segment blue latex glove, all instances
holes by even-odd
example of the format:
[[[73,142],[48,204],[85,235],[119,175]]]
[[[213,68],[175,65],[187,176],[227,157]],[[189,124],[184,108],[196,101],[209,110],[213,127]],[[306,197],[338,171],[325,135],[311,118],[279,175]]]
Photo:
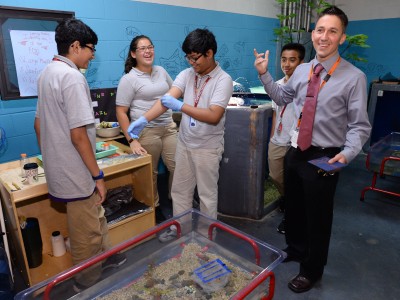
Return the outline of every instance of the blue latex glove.
[[[129,135],[133,138],[138,139],[139,137],[140,132],[143,130],[148,123],[147,119],[143,116],[142,116],[130,124],[127,131]]]
[[[165,94],[167,95],[162,96],[161,101],[162,105],[174,111],[181,111],[182,107],[184,103],[169,95],[169,94]]]

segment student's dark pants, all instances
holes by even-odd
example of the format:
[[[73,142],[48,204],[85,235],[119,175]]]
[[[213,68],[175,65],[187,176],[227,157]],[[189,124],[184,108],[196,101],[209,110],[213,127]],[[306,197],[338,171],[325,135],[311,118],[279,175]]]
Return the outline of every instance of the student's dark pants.
[[[300,274],[311,280],[317,280],[322,276],[324,268],[327,262],[328,251],[331,232],[333,213],[333,203],[335,191],[339,176],[338,173],[331,174],[318,173],[318,168],[307,161],[325,156],[332,158],[340,152],[340,148],[318,148],[312,146],[303,153],[300,149],[291,147],[286,154],[284,164],[285,172],[284,176],[285,180],[285,194],[286,206],[285,211],[286,225],[286,242],[288,246],[288,252],[296,256],[301,258],[300,269]]]

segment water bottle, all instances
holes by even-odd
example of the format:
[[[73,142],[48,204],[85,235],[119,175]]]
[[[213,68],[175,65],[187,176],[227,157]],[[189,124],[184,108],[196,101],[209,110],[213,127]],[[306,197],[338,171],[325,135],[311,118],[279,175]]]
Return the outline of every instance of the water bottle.
[[[20,175],[21,177],[25,177],[25,173],[24,166],[25,164],[29,163],[29,158],[28,160],[27,155],[26,153],[22,153],[21,155],[20,162]]]

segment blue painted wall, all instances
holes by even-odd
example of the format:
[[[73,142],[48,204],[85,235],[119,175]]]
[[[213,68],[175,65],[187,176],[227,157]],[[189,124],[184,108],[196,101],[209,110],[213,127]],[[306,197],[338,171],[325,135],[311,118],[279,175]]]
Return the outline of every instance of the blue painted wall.
[[[144,34],[151,37],[156,47],[156,64],[164,66],[173,78],[183,69],[187,67],[181,48],[182,42],[188,32],[198,27],[207,27],[215,33],[218,43],[218,52],[216,56],[221,65],[233,78],[244,77],[248,80],[250,86],[258,86],[259,82],[253,67],[253,48],[263,51],[270,48],[272,61],[276,52],[276,45],[272,42],[273,38],[272,29],[278,25],[277,19],[207,10],[138,2],[127,0],[38,0],[34,1],[24,0],[2,0],[1,5],[55,10],[74,11],[77,18],[81,19],[94,29],[99,37],[96,56],[87,73],[87,79],[91,88],[116,87],[123,71],[123,66],[130,40],[137,34]],[[369,82],[389,72],[400,78],[400,60],[396,59],[400,45],[400,41],[392,34],[400,29],[400,18],[349,22],[348,34],[363,33],[368,35],[371,48],[356,50],[369,60],[367,64],[357,64],[367,74]],[[4,130],[7,138],[5,145],[0,144],[0,163],[18,159],[21,152],[25,152],[30,156],[37,155],[39,151],[33,129],[33,122],[36,103],[36,99],[2,101],[0,98],[0,125]],[[270,64],[272,74],[275,74],[275,64]]]
[[[246,77],[250,86],[259,85],[257,75],[253,67],[253,48],[262,49],[269,49],[275,54],[276,47],[273,41],[272,30],[278,23],[275,19],[206,10],[137,2],[126,0],[88,0],[82,1],[72,0],[46,1],[13,0],[2,1],[1,5],[55,10],[74,11],[76,17],[83,20],[98,34],[99,38],[95,60],[91,63],[86,76],[91,88],[116,87],[123,72],[123,68],[130,41],[136,34],[144,34],[151,37],[156,47],[156,58],[155,63],[163,66],[173,78],[183,69],[188,67],[181,49],[181,44],[188,32],[196,28],[209,28],[216,36],[218,44],[218,51],[216,57],[220,64],[234,79],[238,77]],[[20,154],[25,152],[30,156],[37,155],[39,151],[33,127],[34,116],[37,98],[29,100],[16,100],[0,101],[0,126],[4,129],[6,136],[6,143],[0,150],[0,163],[18,159]]]
[[[357,63],[356,65],[366,73],[369,82],[378,79],[390,71],[395,77],[400,78],[400,59],[398,59],[400,48],[400,39],[397,38],[397,35],[400,30],[400,18],[394,18],[390,19],[370,20],[349,22],[348,30],[348,34],[364,33],[368,35],[368,40],[367,42],[372,48],[352,48],[355,50],[367,59],[367,63]],[[353,51],[350,47],[349,51]]]

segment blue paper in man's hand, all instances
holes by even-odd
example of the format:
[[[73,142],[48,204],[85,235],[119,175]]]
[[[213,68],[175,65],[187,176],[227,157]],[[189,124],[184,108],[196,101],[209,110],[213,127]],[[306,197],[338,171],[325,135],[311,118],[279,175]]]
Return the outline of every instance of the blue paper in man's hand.
[[[310,163],[325,171],[326,172],[334,172],[338,171],[342,168],[346,166],[348,165],[343,163],[337,162],[333,162],[335,163],[330,164],[327,162],[331,159],[330,158],[325,156],[320,158],[308,161]]]

